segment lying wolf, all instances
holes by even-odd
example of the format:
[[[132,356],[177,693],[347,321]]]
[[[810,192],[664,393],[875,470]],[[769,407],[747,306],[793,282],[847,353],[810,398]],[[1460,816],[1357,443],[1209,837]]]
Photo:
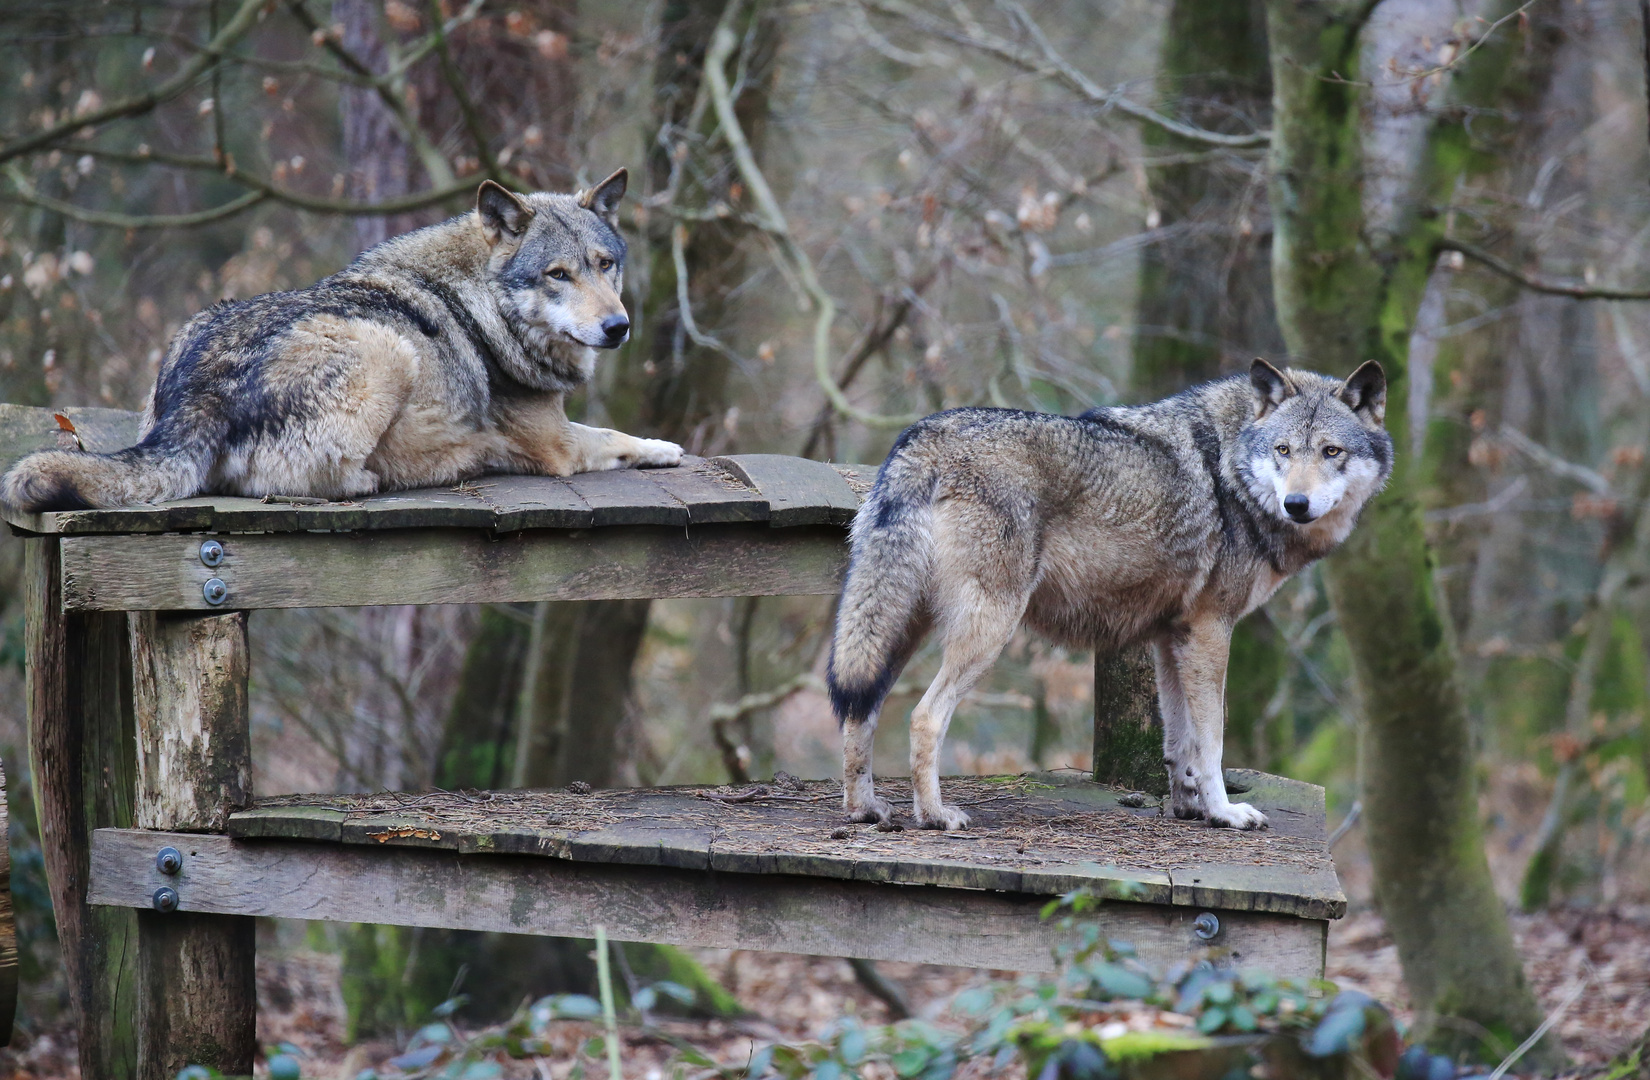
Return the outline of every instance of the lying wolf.
[[[342,271],[308,288],[219,304],[191,319],[173,339],[145,411],[139,444],[111,454],[50,450],[25,457],[0,480],[0,501],[30,511],[115,507],[212,493],[350,498],[388,489],[447,484],[488,471],[559,475],[636,466],[675,465],[683,453],[678,445],[569,422],[563,397],[592,377],[596,351],[625,343],[631,327],[620,297],[626,244],[617,231],[616,207],[627,186],[623,169],[585,193],[516,195],[490,181],[481,184],[474,212],[383,242]]]
[[[1229,803],[1222,773],[1225,681],[1232,625],[1269,598],[1285,579],[1331,551],[1350,533],[1362,508],[1390,476],[1394,444],[1384,429],[1386,377],[1373,360],[1342,381],[1303,371],[1281,371],[1257,358],[1249,373],[1201,385],[1155,404],[1090,410],[1079,418],[971,407],[928,416],[900,435],[852,525],[852,561],[841,598],[827,676],[834,709],[844,724],[844,802],[851,821],[889,820],[892,808],[873,791],[872,742],[880,708],[895,678],[931,627],[941,634],[942,667],[911,715],[914,820],[928,829],[964,829],[969,816],[940,799],[938,751],[957,703],[987,671],[1021,622],[1062,644],[1110,650],[1149,641],[1154,652],[1174,815],[1247,830],[1267,824],[1265,816],[1247,804]]]

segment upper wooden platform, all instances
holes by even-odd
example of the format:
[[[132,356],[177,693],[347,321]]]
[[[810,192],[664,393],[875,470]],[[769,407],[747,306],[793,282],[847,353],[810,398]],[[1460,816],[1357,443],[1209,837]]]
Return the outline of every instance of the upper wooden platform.
[[[426,528],[460,528],[502,533],[541,529],[571,530],[607,526],[685,526],[702,524],[763,523],[776,527],[847,524],[874,478],[875,466],[835,465],[779,455],[737,455],[710,459],[688,458],[680,467],[583,474],[569,477],[488,476],[454,486],[396,492],[345,502],[269,500],[216,496],[119,509],[28,514],[7,512],[6,521],[25,533],[63,536],[187,532],[243,533],[338,532]],[[31,451],[74,445],[49,410],[0,404],[0,467]],[[139,414],[109,409],[65,408],[84,449],[105,453],[132,445],[138,440]]]
[[[1078,772],[943,780],[945,797],[963,806],[973,818],[969,831],[952,833],[843,824],[839,782],[805,781],[735,787],[601,790],[586,794],[557,790],[277,797],[229,817],[229,836],[244,840],[299,840],[375,848],[405,847],[443,849],[465,855],[526,855],[593,864],[616,864],[967,889],[1051,896],[1087,886],[1103,895],[1151,904],[1292,915],[1310,919],[1340,918],[1346,905],[1325,840],[1323,789],[1254,771],[1230,770],[1227,783],[1270,816],[1270,829],[1242,833],[1162,816],[1155,803],[1133,808],[1118,801],[1129,793],[1096,784]],[[899,806],[910,804],[909,780],[883,779],[880,792]]]

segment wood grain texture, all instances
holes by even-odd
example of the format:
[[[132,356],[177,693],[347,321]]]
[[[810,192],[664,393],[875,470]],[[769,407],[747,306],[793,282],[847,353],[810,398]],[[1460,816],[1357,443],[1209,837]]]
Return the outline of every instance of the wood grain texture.
[[[145,611],[130,615],[137,750],[136,821],[141,830],[172,830],[173,836],[224,828],[229,814],[252,803],[248,686],[249,653],[245,612],[206,615]],[[234,915],[147,911],[138,914],[139,1052],[141,1080],[171,1080],[185,1064],[200,1064],[230,1075],[250,1074],[257,1047],[255,1033],[254,920]],[[150,844],[149,863],[159,886],[171,878],[154,869],[158,845]]]
[[[141,828],[223,832],[230,813],[252,805],[248,686],[250,660],[245,612],[201,616],[138,610],[130,615],[138,775],[135,824]]]
[[[846,479],[829,464],[781,455],[756,454],[719,457],[712,460],[758,491],[770,503],[769,524],[774,527],[819,524],[846,524],[851,521],[861,501]]]
[[[139,910],[139,984],[140,1080],[173,1080],[187,1064],[207,1065],[226,1075],[251,1075],[256,1050],[255,920],[241,915]]]
[[[90,831],[102,827],[128,827],[132,824],[135,777],[134,729],[130,703],[130,658],[124,614],[64,614],[56,538],[26,540],[24,569],[26,697],[30,761],[43,856],[70,1003],[79,1025],[79,1058],[84,1075],[126,1078],[137,1075],[136,919],[131,911],[88,906]]]
[[[63,602],[70,611],[215,610],[203,597],[202,584],[215,575],[228,585],[227,609],[766,595],[826,595],[838,591],[848,554],[845,534],[837,527],[770,529],[765,526],[728,524],[685,527],[626,526],[574,531],[527,531],[499,537],[476,531],[423,529],[368,533],[293,533],[219,537],[226,556],[217,568],[207,568],[198,558],[202,537],[182,535],[83,536],[62,538]]]
[[[1051,970],[1051,949],[1062,940],[1059,927],[1038,917],[1047,897],[972,890],[628,865],[580,863],[413,848],[349,846],[275,840],[237,841],[221,836],[102,830],[93,836],[93,899],[96,904],[141,906],[162,882],[153,862],[157,845],[171,842],[185,854],[185,868],[173,881],[184,911],[340,921],[362,921],[587,938],[598,923],[615,939],[722,948],[741,948],[1027,971]],[[1325,922],[1261,913],[1221,912],[1222,936],[1209,948],[1194,938],[1191,924],[1200,909],[1117,903],[1100,906],[1095,918],[1108,936],[1133,942],[1146,963],[1162,966],[1191,959],[1301,976],[1322,974]]]
[[[10,1045],[15,1018],[19,983],[16,925],[11,889],[9,845],[0,844],[0,1046]],[[4,769],[0,767],[0,827],[0,837],[6,836],[9,830],[9,817]]]

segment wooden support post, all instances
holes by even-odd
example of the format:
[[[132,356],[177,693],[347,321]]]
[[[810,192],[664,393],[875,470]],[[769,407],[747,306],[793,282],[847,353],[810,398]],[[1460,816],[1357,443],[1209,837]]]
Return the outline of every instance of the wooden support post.
[[[223,831],[229,813],[251,805],[247,622],[245,612],[206,616],[136,611],[130,615],[138,754],[136,821],[140,828],[203,832]],[[138,1029],[142,1080],[171,1080],[186,1064],[204,1065],[232,1075],[251,1074],[255,1050],[254,920],[243,916],[147,911],[138,913],[140,1011]]]
[[[1158,705],[1154,663],[1150,646],[1141,646],[1113,653],[1097,653],[1095,661],[1093,763],[1095,781],[1160,795],[1168,794],[1168,776],[1163,761],[1163,727]]]
[[[88,906],[90,833],[100,827],[132,827],[135,771],[129,647],[124,613],[63,613],[58,539],[48,537],[25,540],[25,647],[29,753],[42,848],[70,1000],[79,1022],[79,1060],[84,1077],[126,1080],[137,1075],[136,915],[129,909]]]

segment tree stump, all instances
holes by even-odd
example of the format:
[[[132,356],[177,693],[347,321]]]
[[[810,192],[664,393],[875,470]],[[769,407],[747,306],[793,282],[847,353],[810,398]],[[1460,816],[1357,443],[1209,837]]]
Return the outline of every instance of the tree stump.
[[[1143,646],[1116,652],[1095,654],[1093,773],[1095,781],[1161,796],[1168,793],[1168,775],[1163,759],[1163,728],[1159,710],[1154,663],[1150,647]]]

